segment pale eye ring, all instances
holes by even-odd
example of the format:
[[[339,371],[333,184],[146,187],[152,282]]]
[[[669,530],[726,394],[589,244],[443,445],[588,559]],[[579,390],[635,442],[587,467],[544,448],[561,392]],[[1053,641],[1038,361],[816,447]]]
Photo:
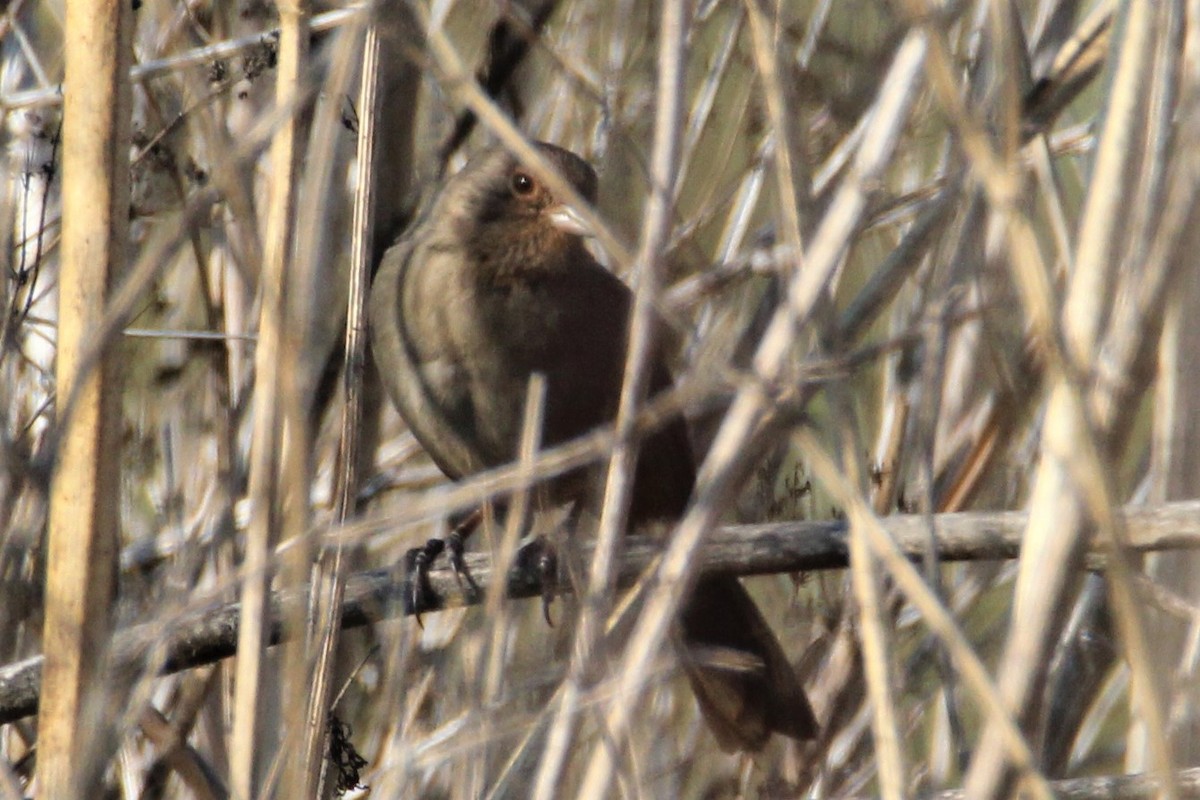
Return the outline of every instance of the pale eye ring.
[[[526,197],[532,195],[536,189],[536,184],[532,177],[524,172],[517,172],[513,174],[511,181],[511,187],[514,194],[521,197]]]

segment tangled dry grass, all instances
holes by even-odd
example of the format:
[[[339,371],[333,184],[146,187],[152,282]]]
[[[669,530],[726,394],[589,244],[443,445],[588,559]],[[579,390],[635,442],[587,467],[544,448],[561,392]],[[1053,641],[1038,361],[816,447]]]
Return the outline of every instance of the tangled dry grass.
[[[128,110],[131,130],[75,129],[64,115],[64,66],[86,39],[80,1],[12,0],[0,14],[0,102],[6,125],[4,324],[0,344],[0,664],[0,797],[331,797],[339,777],[376,797],[1200,797],[1200,605],[1195,554],[1198,454],[1196,372],[1187,353],[1199,351],[1200,6],[1183,0],[675,2],[547,0],[359,3],[167,2],[95,5],[133,44],[108,110]],[[677,392],[624,421],[632,431],[683,412],[706,459],[691,510],[677,526],[627,548],[581,545],[549,628],[522,568],[501,582],[521,529],[487,518],[470,564],[481,591],[472,595],[439,564],[421,624],[406,614],[405,552],[446,529],[448,518],[572,462],[606,459],[624,444],[610,430],[450,488],[382,398],[362,338],[362,301],[372,265],[439,181],[484,141],[520,146],[547,139],[585,155],[601,174],[596,255],[648,297],[678,333]],[[813,696],[823,733],[811,744],[775,741],[753,757],[720,753],[664,644],[682,585],[699,568],[743,573]],[[81,230],[96,221],[115,247],[79,264]],[[113,168],[72,170],[70,147],[93,140]],[[69,75],[67,98],[92,92],[87,69]],[[96,397],[72,388],[76,367],[99,380]],[[96,441],[80,473],[72,449]],[[93,181],[102,200],[71,199]]]

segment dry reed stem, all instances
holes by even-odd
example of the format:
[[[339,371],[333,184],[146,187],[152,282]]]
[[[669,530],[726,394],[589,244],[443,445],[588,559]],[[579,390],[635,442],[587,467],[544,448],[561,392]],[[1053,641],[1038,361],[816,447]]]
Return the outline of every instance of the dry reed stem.
[[[371,251],[376,259],[435,182],[446,131],[467,111],[481,121],[454,158],[495,136],[525,156],[529,139],[550,139],[587,155],[602,173],[595,214],[604,257],[625,275],[638,268],[630,246],[649,219],[655,130],[678,138],[670,224],[661,241],[659,308],[684,339],[679,390],[605,431],[454,486],[444,487],[390,412],[375,414],[367,371],[360,492],[334,438],[350,446],[354,428],[312,418],[312,525],[262,565],[235,567],[253,419],[255,291],[263,246],[263,147],[300,107],[265,98],[274,71],[245,78],[241,59],[269,52],[273,19],[230,14],[227,4],[141,4],[137,32],[134,236],[129,269],[82,358],[89,373],[135,317],[122,415],[123,593],[140,638],[117,637],[134,687],[125,709],[106,712],[121,746],[111,774],[132,792],[171,774],[167,797],[229,777],[231,685],[227,668],[208,681],[156,675],[183,666],[189,640],[212,658],[229,653],[236,616],[228,602],[242,582],[318,551],[392,564],[456,513],[498,496],[518,499],[540,477],[619,455],[625,440],[682,411],[713,430],[750,409],[724,468],[704,473],[710,496],[682,532],[698,542],[711,519],[817,519],[854,508],[855,537],[869,531],[862,504],[922,513],[879,520],[909,558],[925,559],[923,599],[912,601],[869,543],[853,574],[749,582],[817,705],[823,738],[802,748],[778,744],[740,763],[719,756],[657,646],[628,674],[629,638],[664,552],[637,539],[609,566],[632,591],[615,598],[600,647],[567,666],[532,605],[507,600],[540,587],[488,579],[510,559],[518,518],[507,520],[493,559],[470,558],[489,599],[485,609],[337,637],[345,668],[319,667],[370,766],[365,779],[379,795],[514,796],[533,794],[542,755],[542,796],[579,794],[598,750],[615,748],[613,780],[593,778],[592,791],[648,796],[925,794],[961,782],[971,753],[1003,777],[1003,763],[1031,758],[1051,777],[1144,769],[1146,756],[1186,744],[1200,628],[1186,559],[1120,560],[1144,547],[1191,547],[1190,534],[1116,546],[1061,536],[1089,516],[1137,541],[1140,516],[1113,518],[1107,509],[1132,498],[1190,497],[1187,359],[1200,165],[1195,99],[1196,2],[1172,0],[1128,16],[1135,4],[1073,2],[698,4],[684,31],[675,93],[655,84],[660,6],[629,0],[605,7],[560,0],[542,23],[531,3],[505,5],[526,56],[493,96],[472,75],[502,27],[489,6],[422,2],[381,7],[389,31],[399,9],[419,17],[423,35],[393,33],[385,72],[408,71],[402,92],[388,84],[377,148],[398,158],[359,171],[383,182]],[[20,126],[54,132],[60,45],[47,0],[22,0],[2,14],[10,174],[20,177],[1,204],[14,257],[1,345],[0,431],[0,662],[0,715],[27,713],[37,693],[38,607],[28,602],[44,568],[42,488],[60,432],[46,424],[59,221],[54,146]],[[1029,628],[1028,601],[1052,593],[1071,622],[1025,665],[1047,674],[1049,701],[1021,707],[1023,747],[982,731],[1002,724],[972,663],[997,664],[1005,634]],[[836,524],[743,530],[700,547],[683,568],[763,572],[847,564],[847,529]],[[302,272],[338,262],[350,199],[342,168],[352,144],[342,131],[308,138],[299,204]],[[929,47],[892,147],[865,181],[854,165],[879,124],[872,112],[885,71],[915,35]],[[365,19],[360,4],[313,18],[315,60],[304,85],[323,94],[317,128],[341,105],[338,29]],[[1024,524],[1077,549],[1056,590],[1029,541],[1012,621],[1014,561],[948,566],[956,557],[1014,559]],[[399,614],[373,605],[404,592],[400,575],[352,572],[340,625]],[[304,693],[306,721],[251,738],[263,751],[307,737],[299,770],[313,769],[327,693]],[[8,723],[0,731],[0,793],[20,794],[32,727]],[[605,650],[614,675],[638,682],[636,714],[614,740],[598,722],[628,698],[620,681],[571,678]],[[1064,334],[1060,293],[1093,275],[1103,294],[1075,287],[1095,367],[1080,367]],[[1079,501],[1038,506],[1034,522],[923,514],[940,509],[1016,508],[1071,492]],[[798,427],[838,454],[844,474],[822,482],[791,432]],[[299,590],[272,597],[332,642],[334,610],[313,617]],[[304,324],[342,320],[330,292],[301,289]],[[1153,791],[1133,776],[1101,784],[1049,783],[1051,792]],[[1125,708],[1155,709],[1148,682],[1171,692],[1170,715],[1147,726]],[[1063,447],[1061,482],[1034,490],[1033,466],[1049,457]],[[432,577],[445,605],[470,601],[441,568]],[[782,366],[766,380],[752,353],[765,340]],[[1111,567],[1075,599],[1080,566]],[[976,653],[941,657],[942,640],[967,639]],[[789,280],[791,322],[769,326]],[[335,516],[376,505],[387,509],[337,527]],[[1169,506],[1181,531],[1191,531],[1194,508]],[[151,332],[183,329],[218,339],[171,340]],[[673,127],[653,122],[662,103],[676,106]],[[834,499],[857,472],[853,504]],[[313,669],[311,647],[287,669]],[[325,343],[304,351],[310,373]],[[1180,748],[1178,766],[1196,764],[1193,750]],[[1094,81],[1108,59],[1114,83]],[[381,475],[368,460],[381,439]],[[271,616],[271,635],[292,636]]]
[[[97,780],[111,754],[107,733],[111,720],[102,712],[106,692],[121,696],[123,686],[108,684],[106,649],[116,618],[120,513],[117,493],[121,475],[118,418],[122,386],[119,363],[112,349],[99,353],[95,370],[88,360],[88,345],[100,325],[106,301],[128,244],[130,92],[126,77],[133,21],[128,6],[78,0],[67,5],[65,73],[75,87],[64,108],[63,172],[68,181],[63,194],[63,241],[56,350],[57,422],[60,432],[50,490],[47,536],[46,615],[43,637],[46,647],[45,682],[49,690],[39,716],[38,787],[46,798],[73,798]]]
[[[231,787],[233,797],[256,798],[265,784],[272,749],[267,746],[269,732],[280,727],[278,718],[267,725],[264,688],[271,683],[265,651],[268,635],[267,603],[274,567],[271,555],[275,542],[301,537],[306,524],[308,448],[297,396],[301,335],[292,310],[292,289],[305,284],[287,269],[292,256],[302,121],[294,112],[275,130],[271,148],[272,177],[270,181],[263,267],[260,278],[261,303],[255,364],[254,418],[249,483],[251,510],[244,561],[247,574],[240,587],[241,619],[236,673],[232,740]],[[275,98],[279,107],[297,109],[307,90],[305,74],[308,46],[308,8],[302,1],[278,3],[281,25]],[[303,547],[291,560],[292,570],[285,576],[295,581],[307,565]],[[286,686],[298,695],[304,680],[285,674]],[[302,630],[302,614],[291,619],[294,631]],[[294,644],[289,664],[303,663]],[[293,711],[284,730],[298,730]]]

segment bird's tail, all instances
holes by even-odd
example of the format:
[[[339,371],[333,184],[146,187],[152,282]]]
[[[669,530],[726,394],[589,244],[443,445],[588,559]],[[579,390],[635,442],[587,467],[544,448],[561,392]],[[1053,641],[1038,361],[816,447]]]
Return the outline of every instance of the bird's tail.
[[[708,724],[723,750],[759,751],[774,732],[798,740],[813,739],[819,730],[812,708],[787,657],[750,596],[735,576],[720,576],[701,579],[680,615],[681,661]]]

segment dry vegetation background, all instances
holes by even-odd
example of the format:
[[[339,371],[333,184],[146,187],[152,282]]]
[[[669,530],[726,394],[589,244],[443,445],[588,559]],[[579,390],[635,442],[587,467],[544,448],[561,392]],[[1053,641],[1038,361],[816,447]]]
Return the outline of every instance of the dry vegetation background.
[[[262,0],[142,0],[127,18],[132,38],[131,144],[116,134],[113,200],[117,247],[108,294],[85,301],[84,369],[103,363],[110,437],[95,456],[101,514],[59,490],[77,479],[54,462],[75,435],[55,362],[68,312],[59,308],[72,222],[61,214],[76,173],[63,169],[62,77],[73,9],[56,0],[10,0],[0,16],[5,153],[3,325],[0,344],[0,664],[0,797],[329,797],[338,769],[322,770],[328,707],[363,760],[358,778],[373,797],[1101,797],[1200,796],[1200,588],[1194,544],[1200,479],[1200,393],[1191,354],[1200,351],[1200,2],[1181,0],[671,2],[556,0],[379,3],[375,29],[364,4],[319,4],[306,22]],[[693,511],[669,537],[622,564],[622,592],[601,592],[602,637],[577,636],[571,597],[557,600],[549,628],[536,602],[506,598],[486,565],[512,559],[511,530],[489,523],[474,545],[483,604],[404,618],[405,551],[445,529],[447,516],[555,466],[544,458],[450,490],[384,400],[362,354],[361,299],[367,271],[435,184],[481,144],[523,136],[556,142],[588,157],[601,173],[598,255],[655,300],[679,333],[677,396],[708,456]],[[814,743],[774,742],[752,759],[720,753],[663,643],[666,612],[703,552],[706,567],[762,574],[747,581],[804,678],[824,729]],[[79,705],[61,691],[34,716],[46,620],[56,602],[100,643],[94,658],[80,639]],[[62,577],[60,601],[43,594],[56,534],[87,568],[89,595]],[[119,600],[93,603],[111,582],[103,541],[119,536]],[[469,598],[441,567],[432,592],[450,606]],[[313,600],[270,605],[273,588],[318,586]],[[604,459],[613,439],[600,436],[564,456]],[[775,526],[721,530],[722,551],[695,546],[732,522]],[[103,257],[82,267],[103,277]]]

